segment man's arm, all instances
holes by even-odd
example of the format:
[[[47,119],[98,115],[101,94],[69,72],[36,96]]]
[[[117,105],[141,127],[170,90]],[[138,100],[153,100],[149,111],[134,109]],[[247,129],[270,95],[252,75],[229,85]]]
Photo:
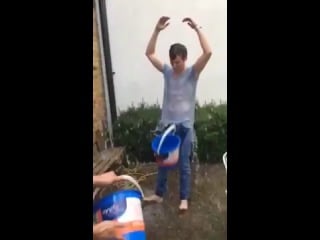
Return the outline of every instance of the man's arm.
[[[184,17],[183,22],[187,22],[190,27],[195,30],[198,36],[201,47],[203,51],[202,55],[199,57],[193,66],[194,69],[196,73],[196,77],[198,78],[198,77],[206,65],[210,58],[212,54],[212,51],[207,41],[199,27],[196,24],[191,18],[185,18]]]
[[[164,64],[155,56],[155,52],[156,42],[159,34],[161,30],[165,29],[169,24],[167,21],[169,20],[169,17],[166,17],[164,16],[159,19],[154,31],[149,42],[147,46],[146,53],[145,53],[148,58],[154,67],[161,72],[163,72],[163,70]]]
[[[119,178],[115,173],[114,171],[108,171],[108,172],[100,174],[101,175],[93,175],[93,185],[99,187],[103,187],[109,185],[118,180],[119,180]]]
[[[93,224],[93,238],[94,240],[113,239],[118,239],[116,234],[120,228],[120,230],[127,225],[124,223],[114,221],[110,221],[106,220],[108,221],[103,221],[96,224]]]
[[[147,57],[154,67],[161,72],[163,72],[163,63],[156,57],[155,52],[155,48],[157,39],[160,31],[156,29],[155,29],[149,42],[147,46],[146,53],[145,53]]]
[[[202,55],[199,57],[193,66],[196,73],[198,77],[208,62],[212,54],[212,51],[204,35],[200,29],[199,28],[195,28],[195,30],[198,36],[201,47],[203,51]]]

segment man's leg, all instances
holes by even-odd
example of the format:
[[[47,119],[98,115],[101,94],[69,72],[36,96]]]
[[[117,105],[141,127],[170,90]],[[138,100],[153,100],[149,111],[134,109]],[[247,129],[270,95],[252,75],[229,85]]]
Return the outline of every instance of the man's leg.
[[[179,208],[182,210],[186,210],[188,207],[188,201],[190,193],[191,175],[191,169],[190,162],[189,158],[191,153],[192,134],[192,130],[188,128],[186,128],[182,126],[179,130],[178,133],[180,136],[182,141],[180,149],[179,170],[180,168],[180,198],[181,202]]]
[[[158,172],[157,176],[156,185],[155,194],[152,195],[144,198],[144,201],[161,202],[162,202],[163,198],[163,196],[167,190],[167,173],[166,169],[160,168],[158,168]],[[159,134],[163,132],[164,132],[165,127],[163,123],[162,124],[161,121],[157,124],[155,131],[155,132]]]
[[[167,169],[162,168],[158,168],[157,180],[155,194],[145,198],[144,200],[147,201],[158,202],[158,203],[162,202],[164,194],[166,193],[167,189]]]
[[[158,173],[157,178],[156,189],[155,194],[160,197],[163,197],[167,190],[167,169],[163,168],[158,168]]]

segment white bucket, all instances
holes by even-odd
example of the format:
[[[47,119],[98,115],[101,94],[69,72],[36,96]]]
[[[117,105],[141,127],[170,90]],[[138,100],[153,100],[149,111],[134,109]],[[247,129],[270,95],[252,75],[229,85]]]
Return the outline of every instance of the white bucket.
[[[114,221],[122,223],[125,223],[125,226],[120,228],[116,230],[116,234],[117,238],[121,238],[127,240],[145,240],[146,238],[144,221],[141,202],[144,197],[143,191],[138,183],[133,177],[126,175],[122,175],[118,178],[129,181],[135,185],[140,191],[129,189],[131,190],[121,190],[110,194],[106,196],[96,203],[93,207],[93,212],[96,216],[97,222],[100,222],[105,220],[110,221]]]

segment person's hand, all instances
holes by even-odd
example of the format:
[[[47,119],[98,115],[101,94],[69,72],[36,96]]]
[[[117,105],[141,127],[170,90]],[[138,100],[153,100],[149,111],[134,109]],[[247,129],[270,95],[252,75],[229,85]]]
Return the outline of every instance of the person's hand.
[[[123,238],[119,238],[116,233],[119,228],[120,230],[123,226],[124,228],[124,223],[121,223],[113,221],[103,221],[94,225],[93,226],[93,239],[96,240],[100,240],[115,239],[119,240]]]
[[[119,178],[115,173],[114,171],[110,171],[99,175],[94,175],[93,178],[93,185],[98,186],[104,186],[109,185],[118,180],[119,180]]]
[[[159,31],[160,31],[166,28],[169,24],[168,20],[171,18],[164,16],[162,16],[158,21],[156,26],[156,30]]]
[[[198,26],[191,18],[187,17],[183,19],[182,22],[187,22],[188,25],[193,29],[197,29],[198,27]]]

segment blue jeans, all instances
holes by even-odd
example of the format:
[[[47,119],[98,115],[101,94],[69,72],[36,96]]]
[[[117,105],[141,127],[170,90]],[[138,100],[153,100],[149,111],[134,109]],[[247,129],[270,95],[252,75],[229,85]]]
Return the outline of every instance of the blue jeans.
[[[176,134],[181,138],[181,142],[179,154],[179,159],[178,166],[179,164],[180,186],[180,200],[187,200],[190,194],[191,172],[190,160],[189,159],[191,153],[192,139],[193,134],[192,129],[184,127],[183,125],[179,124],[176,129]],[[163,197],[163,196],[167,190],[167,179],[168,169],[164,168],[158,168],[157,182],[156,187],[156,195]]]

